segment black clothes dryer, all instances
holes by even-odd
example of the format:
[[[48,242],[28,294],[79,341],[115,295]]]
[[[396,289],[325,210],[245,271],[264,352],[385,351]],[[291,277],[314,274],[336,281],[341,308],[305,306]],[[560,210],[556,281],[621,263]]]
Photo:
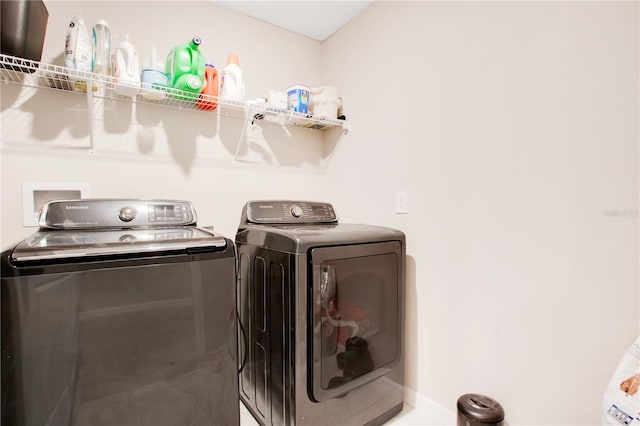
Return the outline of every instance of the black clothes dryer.
[[[54,201],[46,205],[40,217],[40,231],[1,255],[2,425],[73,425],[84,426],[145,425],[239,425],[235,281],[235,252],[233,242],[206,229],[196,227],[196,214],[191,204],[183,201],[103,200]]]
[[[382,424],[403,409],[403,373],[405,266],[405,235],[397,230],[374,226],[339,223],[331,204],[299,201],[250,201],[244,206],[236,240],[239,276],[238,294],[239,322],[240,399],[262,425],[349,425]]]

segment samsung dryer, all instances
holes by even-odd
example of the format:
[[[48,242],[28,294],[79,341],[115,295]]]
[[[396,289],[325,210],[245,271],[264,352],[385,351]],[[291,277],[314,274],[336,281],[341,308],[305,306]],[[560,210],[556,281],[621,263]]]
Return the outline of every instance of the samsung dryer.
[[[141,425],[239,425],[235,291],[235,251],[233,242],[205,228],[196,227],[196,213],[190,202],[166,200],[96,200],[51,201],[42,209],[39,232],[1,254],[2,346],[2,425],[69,425],[88,426]]]
[[[262,425],[349,425],[382,424],[403,409],[405,257],[405,236],[401,231],[377,226],[339,223],[333,207],[326,203],[291,201],[250,201],[244,206],[236,240],[239,276],[238,294],[239,322],[240,399]]]

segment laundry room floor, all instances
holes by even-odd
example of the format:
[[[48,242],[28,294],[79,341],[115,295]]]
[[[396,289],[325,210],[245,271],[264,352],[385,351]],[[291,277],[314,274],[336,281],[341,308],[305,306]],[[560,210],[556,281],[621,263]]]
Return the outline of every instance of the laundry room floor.
[[[423,403],[419,402],[415,408],[405,403],[405,407],[403,411],[386,423],[386,426],[403,426],[434,425],[442,426],[455,425],[456,421],[454,414],[447,411],[447,410],[429,401]],[[241,402],[240,404],[240,422],[241,426],[259,426],[259,424]]]
[[[260,424],[257,422],[246,408],[242,402],[240,404],[240,425],[243,426],[256,426]]]

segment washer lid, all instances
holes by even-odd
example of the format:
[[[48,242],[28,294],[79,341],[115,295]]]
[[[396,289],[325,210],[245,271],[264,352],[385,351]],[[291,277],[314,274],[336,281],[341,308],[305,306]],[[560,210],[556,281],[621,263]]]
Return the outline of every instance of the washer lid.
[[[197,252],[205,250],[219,250],[225,248],[227,243],[224,237],[216,235],[211,231],[197,227],[185,226],[184,227],[116,230],[70,230],[41,231],[34,234],[16,246],[11,255],[12,260],[16,262],[108,256],[126,254],[141,254],[169,252]]]

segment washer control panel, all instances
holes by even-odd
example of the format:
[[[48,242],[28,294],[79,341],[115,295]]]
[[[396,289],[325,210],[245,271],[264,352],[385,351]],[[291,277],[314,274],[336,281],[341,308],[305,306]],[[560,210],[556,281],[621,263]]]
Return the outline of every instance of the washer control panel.
[[[196,213],[190,202],[169,200],[129,200],[107,199],[82,199],[78,200],[68,200],[52,201],[44,205],[41,212],[39,224],[42,229],[82,229],[157,227],[192,225],[196,224]]]
[[[296,201],[277,200],[273,201],[249,201],[246,206],[247,221],[252,223],[265,224],[317,223],[335,223],[338,221],[337,216],[331,204],[318,202]]]

